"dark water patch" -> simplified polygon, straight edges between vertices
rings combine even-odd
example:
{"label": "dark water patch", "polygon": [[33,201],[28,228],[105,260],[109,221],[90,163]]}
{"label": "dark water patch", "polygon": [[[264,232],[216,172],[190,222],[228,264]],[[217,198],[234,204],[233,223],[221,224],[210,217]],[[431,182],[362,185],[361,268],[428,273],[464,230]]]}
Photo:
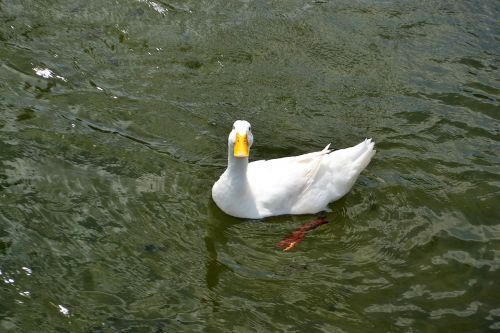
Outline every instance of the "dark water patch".
{"label": "dark water patch", "polygon": [[[498,328],[499,235],[497,200],[500,191],[497,70],[498,56],[497,19],[498,5],[494,1],[445,3],[259,2],[215,2],[179,3],[152,0],[127,3],[2,3],[0,11],[0,111],[0,300],[0,325],[5,332],[30,331],[90,332],[119,331],[348,331],[480,331]],[[329,206],[328,224],[311,232],[293,252],[283,252],[275,244],[315,216],[287,216],[255,221],[236,219],[222,213],[211,199],[211,185],[225,169],[228,131],[236,118],[250,120],[255,138],[250,159],[268,159],[316,151],[331,143],[334,150],[351,146],[370,136],[376,141],[377,154],[347,196]]]}

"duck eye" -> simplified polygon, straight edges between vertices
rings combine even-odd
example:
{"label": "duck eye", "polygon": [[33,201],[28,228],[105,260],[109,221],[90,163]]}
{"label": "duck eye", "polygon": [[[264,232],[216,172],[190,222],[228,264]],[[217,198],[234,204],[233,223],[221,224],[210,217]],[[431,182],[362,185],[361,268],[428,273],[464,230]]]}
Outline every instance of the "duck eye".
{"label": "duck eye", "polygon": [[232,129],[235,130],[235,126],[234,125]]}
{"label": "duck eye", "polygon": [[249,132],[251,132],[251,127],[249,127]]}

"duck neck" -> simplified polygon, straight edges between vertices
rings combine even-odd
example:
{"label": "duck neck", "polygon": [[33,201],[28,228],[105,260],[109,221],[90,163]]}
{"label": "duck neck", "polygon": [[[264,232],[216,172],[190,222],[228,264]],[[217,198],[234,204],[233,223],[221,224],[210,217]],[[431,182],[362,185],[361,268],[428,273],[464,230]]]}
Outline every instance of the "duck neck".
{"label": "duck neck", "polygon": [[233,180],[238,182],[242,182],[247,183],[247,179],[248,157],[242,158],[238,158],[234,157],[232,147],[230,147],[228,154],[228,166],[227,170]]}

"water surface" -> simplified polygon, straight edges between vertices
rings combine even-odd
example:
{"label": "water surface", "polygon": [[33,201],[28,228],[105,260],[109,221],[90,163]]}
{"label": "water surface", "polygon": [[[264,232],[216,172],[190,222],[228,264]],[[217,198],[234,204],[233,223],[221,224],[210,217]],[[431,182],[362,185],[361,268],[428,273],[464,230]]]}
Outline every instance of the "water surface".
{"label": "water surface", "polygon": [[[60,1],[0,1],[0,332],[163,332],[180,331],[435,332],[476,332],[500,329],[500,101],[500,4],[495,1]],[[320,150],[331,141],[333,148],[349,147],[370,136],[376,141],[378,153],[347,196],[330,205],[329,223],[315,230],[291,252],[283,253],[275,244],[315,216],[287,216],[255,221],[232,218],[219,211],[210,198],[211,185],[225,169],[227,135],[235,118],[251,121],[255,139],[251,159],[268,159]]]}

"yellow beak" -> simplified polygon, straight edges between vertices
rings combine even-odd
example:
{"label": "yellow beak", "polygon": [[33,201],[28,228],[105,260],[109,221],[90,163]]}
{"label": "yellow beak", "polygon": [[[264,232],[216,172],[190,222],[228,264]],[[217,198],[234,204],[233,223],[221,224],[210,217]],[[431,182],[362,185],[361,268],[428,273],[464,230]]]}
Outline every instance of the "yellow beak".
{"label": "yellow beak", "polygon": [[241,135],[237,133],[236,134],[236,141],[234,147],[234,157],[248,157],[249,155],[249,150],[247,134]]}

